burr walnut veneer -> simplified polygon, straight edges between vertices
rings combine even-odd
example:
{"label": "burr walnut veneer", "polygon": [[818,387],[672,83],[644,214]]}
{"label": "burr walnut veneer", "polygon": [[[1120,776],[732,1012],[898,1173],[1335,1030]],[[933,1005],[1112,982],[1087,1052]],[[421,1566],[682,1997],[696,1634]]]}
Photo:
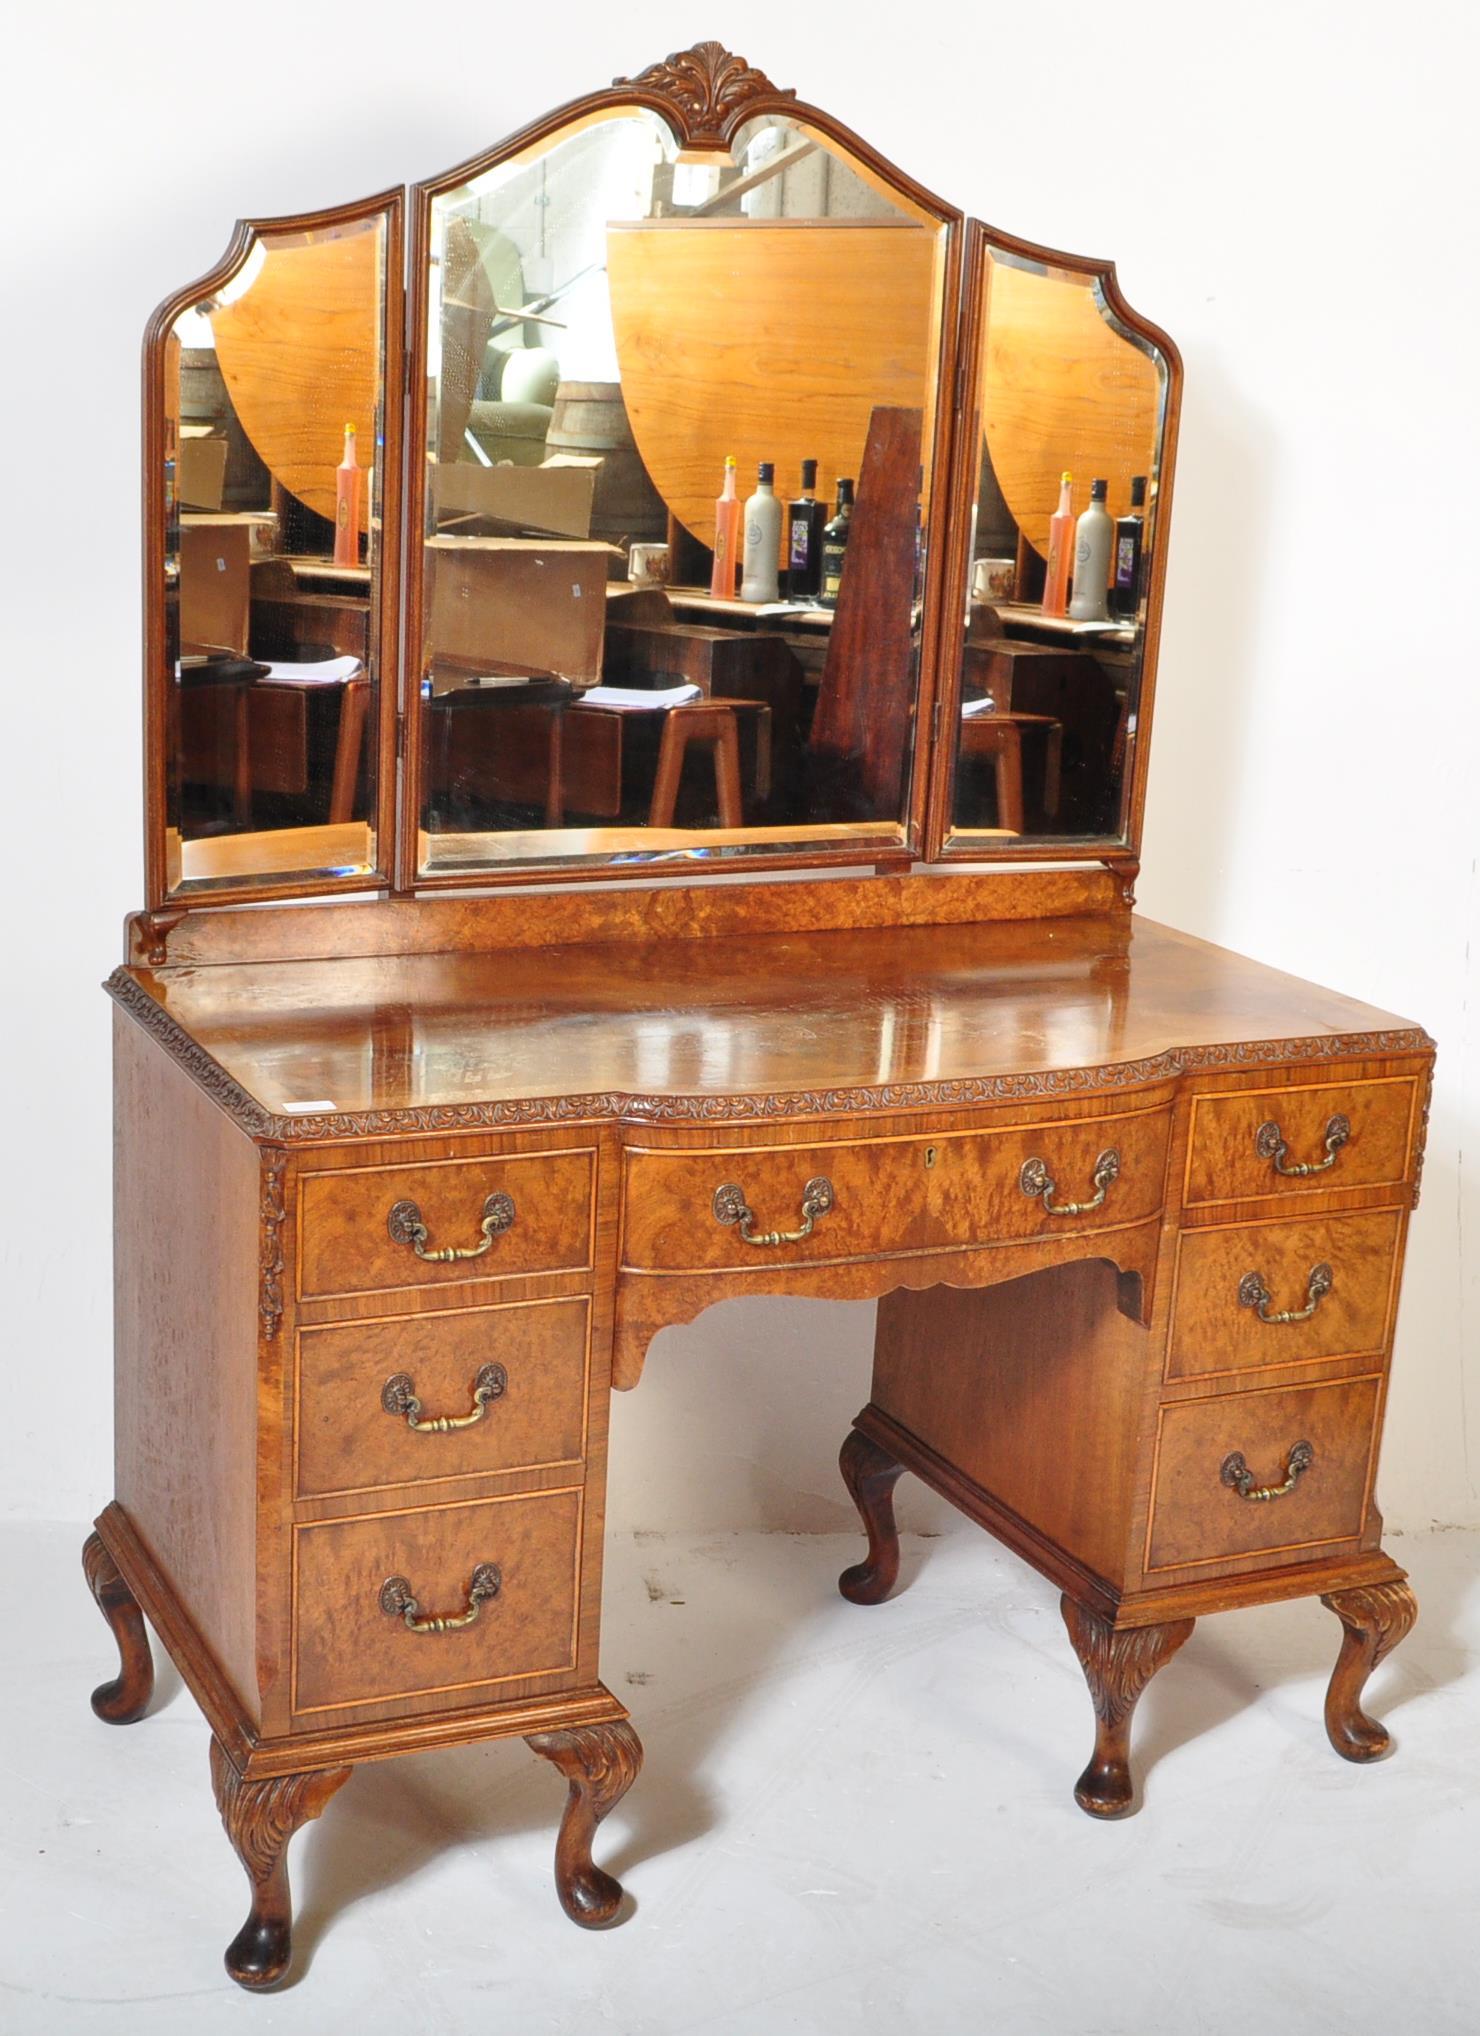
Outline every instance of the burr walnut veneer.
{"label": "burr walnut veneer", "polygon": [[[397,907],[356,907],[345,954],[296,958],[310,907],[131,930],[165,954],[113,975],[118,1099],[118,1486],[88,1551],[89,1575],[124,1649],[124,1675],[96,1699],[104,1716],[135,1715],[148,1693],[142,1606],[210,1719],[222,1807],[257,1894],[230,1968],[248,1985],[271,1982],[288,1958],[284,1844],[355,1763],[417,1748],[523,1733],[571,1778],[560,1892],[577,1921],[605,1920],[619,1893],[590,1863],[590,1831],[636,1770],[637,1744],[598,1671],[607,1392],[637,1383],[652,1334],[730,1295],[881,1296],[873,1391],[842,1451],[871,1550],[841,1584],[861,1604],[884,1596],[897,1570],[889,1492],[905,1467],[1015,1548],[1059,1588],[1097,1710],[1096,1751],[1076,1793],[1099,1816],[1132,1806],[1125,1745],[1136,1694],[1203,1612],[1321,1594],[1347,1629],[1327,1716],[1338,1751],[1369,1759],[1387,1740],[1357,1706],[1363,1675],[1412,1617],[1402,1571],[1382,1552],[1373,1481],[1404,1234],[1416,1189],[1432,1049],[1421,1030],[1120,912],[953,924],[965,878],[919,876],[913,904],[943,923],[718,934],[713,892],[666,938],[600,937],[592,903],[549,900],[549,947],[500,946],[513,899],[446,907],[447,951],[398,952]],[[793,887],[798,918],[845,901],[820,884]],[[210,958],[234,930],[251,958]]]}
{"label": "burr walnut veneer", "polygon": [[[292,1954],[286,1847],[363,1761],[521,1735],[569,1785],[554,1861],[560,1902],[584,1926],[612,1920],[623,1890],[591,1857],[596,1828],[638,1774],[639,1740],[598,1672],[609,1393],[636,1385],[655,1332],[756,1292],[879,1300],[872,1388],[840,1455],[868,1542],[839,1588],[873,1606],[898,1578],[893,1488],[907,1470],[1006,1543],[1057,1588],[1097,1721],[1077,1801],[1107,1819],[1133,1807],[1127,1742],[1138,1694],[1206,1612],[1319,1595],[1343,1628],[1325,1724],[1339,1754],[1369,1761],[1389,1742],[1360,1706],[1366,1677],[1415,1616],[1402,1570],[1383,1552],[1374,1485],[1406,1229],[1417,1191],[1434,1048],[1416,1026],[1133,917],[1181,372],[1171,342],[1124,305],[1111,268],[970,226],[834,120],[709,43],[568,107],[415,194],[412,276],[402,274],[401,195],[240,231],[218,269],[164,305],[146,340],[146,899],[113,977],[116,1117],[116,1487],[83,1556],[122,1663],[92,1703],[114,1725],[140,1717],[151,1694],[150,1622],[211,1725],[211,1783],[253,1895],[226,1966],[244,1987],[275,1985]],[[808,753],[791,766],[844,805],[877,777],[898,801],[815,825],[506,834],[480,863],[481,819],[429,870],[423,859],[421,538],[435,532],[434,449],[455,459],[494,328],[533,323],[552,348],[585,299],[529,301],[517,269],[450,286],[458,246],[503,261],[542,169],[621,136],[657,207],[625,254],[714,262],[783,172],[835,242],[894,212],[868,245],[920,237],[922,394],[850,385],[861,486]],[[183,678],[172,534],[180,343],[225,308],[242,330],[266,244],[303,276],[321,250],[380,282],[376,542],[361,652],[373,667],[363,790],[352,818],[242,833],[183,798],[174,698]],[[1062,677],[1064,805],[1098,833],[1030,836],[955,805],[966,613],[1009,663],[1048,659]],[[1074,444],[1078,468],[1142,482],[1144,548],[1110,632],[1068,656],[1035,602],[1036,534]],[[1021,520],[1008,621],[979,600],[972,533],[1002,529],[992,458]],[[791,209],[744,244],[805,277],[810,220]],[[309,405],[299,457],[326,486],[344,441]],[[807,388],[764,385],[754,431],[825,409]],[[314,346],[257,364],[286,402],[333,334],[316,324]],[[715,172],[701,204],[677,174],[695,156]],[[692,449],[678,413],[662,421],[681,467]],[[451,294],[428,330],[429,277]],[[702,510],[707,465],[683,483]]]}

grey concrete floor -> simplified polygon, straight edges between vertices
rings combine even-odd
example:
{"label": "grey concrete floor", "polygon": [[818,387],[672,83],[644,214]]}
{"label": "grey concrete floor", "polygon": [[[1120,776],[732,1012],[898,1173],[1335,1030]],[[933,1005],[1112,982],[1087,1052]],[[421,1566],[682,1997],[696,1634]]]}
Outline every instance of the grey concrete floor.
{"label": "grey concrete floor", "polygon": [[1092,1739],[1089,1700],[1048,1585],[974,1531],[906,1540],[900,1594],[876,1610],[846,1605],[833,1583],[859,1542],[831,1536],[633,1537],[610,1545],[603,1669],[646,1740],[645,1772],[597,1842],[629,1890],[623,1921],[603,1934],[578,1932],[557,1909],[550,1856],[564,1785],[518,1741],[364,1767],[293,1847],[298,1959],[287,1989],[254,1999],[226,1980],[219,1957],[245,1911],[245,1880],[218,1826],[208,1783],[206,1727],[166,1661],[150,1716],[128,1729],[97,1723],[87,1693],[113,1666],[110,1638],[80,1579],[81,1526],[11,1527],[0,1534],[4,1754],[0,1758],[0,2029],[7,2036],[209,2036],[223,2030],[507,2036],[772,2036],[772,2032],[1041,2036],[1473,2034],[1480,2020],[1480,1536],[1450,1532],[1395,1541],[1420,1597],[1419,1627],[1368,1688],[1399,1744],[1389,1761],[1359,1770],[1329,1752],[1320,1702],[1340,1631],[1311,1601],[1206,1619],[1141,1702],[1135,1738],[1144,1805],[1129,1821],[1100,1826],[1077,1810],[1070,1789]]}

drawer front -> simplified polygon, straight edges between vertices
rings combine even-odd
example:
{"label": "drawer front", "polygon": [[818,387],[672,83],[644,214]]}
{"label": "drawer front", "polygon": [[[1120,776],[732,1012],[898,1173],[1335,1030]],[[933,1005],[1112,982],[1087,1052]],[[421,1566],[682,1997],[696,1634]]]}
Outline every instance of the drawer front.
{"label": "drawer front", "polygon": [[1195,1097],[1193,1104],[1186,1195],[1188,1204],[1401,1183],[1408,1178],[1416,1078],[1404,1078],[1305,1088],[1283,1088]]}
{"label": "drawer front", "polygon": [[[633,1270],[704,1271],[945,1249],[1103,1228],[1144,1219],[1162,1206],[1170,1112],[1156,1111],[937,1137],[704,1152],[638,1151],[627,1154],[622,1262]],[[1118,1168],[1095,1185],[1098,1161],[1113,1151]],[[808,1187],[822,1181],[826,1190],[807,1213]],[[1065,1204],[1081,1204],[1079,1214],[1055,1213]]]}
{"label": "drawer front", "polygon": [[[574,1670],[582,1510],[580,1490],[561,1491],[301,1526],[295,1530],[294,1707],[297,1714],[466,1690],[470,1704],[486,1686]],[[464,1618],[478,1582],[491,1583],[487,1566],[497,1571],[497,1594],[481,1598],[473,1622],[439,1631],[409,1631],[402,1608],[407,1591],[417,1604],[416,1619]],[[382,1598],[396,1578],[406,1590],[389,1594],[390,1610]]]}
{"label": "drawer front", "polygon": [[298,1495],[309,1498],[450,1478],[580,1463],[584,1450],[590,1305],[584,1298],[310,1328],[299,1335],[296,1434]]}
{"label": "drawer front", "polygon": [[[1379,1401],[1380,1380],[1372,1377],[1308,1387],[1247,1392],[1162,1407],[1147,1562],[1150,1572],[1259,1553],[1294,1552],[1314,1544],[1355,1539],[1362,1530]],[[1242,1497],[1236,1481],[1241,1473],[1255,1490],[1277,1488],[1291,1477],[1299,1445],[1309,1445],[1310,1462],[1281,1497]]]}
{"label": "drawer front", "polygon": [[1399,1211],[1379,1211],[1184,1232],[1180,1240],[1176,1294],[1165,1374],[1171,1381],[1322,1358],[1381,1352],[1385,1348],[1396,1273],[1401,1216]]}
{"label": "drawer front", "polygon": [[[308,1299],[458,1283],[532,1273],[585,1270],[591,1263],[595,1151],[577,1150],[305,1173],[299,1183],[299,1297]],[[450,1248],[464,1255],[446,1262],[417,1254],[418,1241],[424,1254]]]}

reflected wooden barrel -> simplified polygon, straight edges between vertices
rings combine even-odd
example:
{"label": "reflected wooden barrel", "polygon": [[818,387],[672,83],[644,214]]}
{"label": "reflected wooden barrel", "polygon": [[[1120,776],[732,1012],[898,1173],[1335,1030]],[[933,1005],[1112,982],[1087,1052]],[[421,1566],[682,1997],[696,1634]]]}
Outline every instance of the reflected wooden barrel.
{"label": "reflected wooden barrel", "polygon": [[590,536],[615,544],[661,541],[667,538],[667,508],[643,465],[634,439],[619,383],[561,381],[546,442],[548,453],[601,458],[594,494]]}

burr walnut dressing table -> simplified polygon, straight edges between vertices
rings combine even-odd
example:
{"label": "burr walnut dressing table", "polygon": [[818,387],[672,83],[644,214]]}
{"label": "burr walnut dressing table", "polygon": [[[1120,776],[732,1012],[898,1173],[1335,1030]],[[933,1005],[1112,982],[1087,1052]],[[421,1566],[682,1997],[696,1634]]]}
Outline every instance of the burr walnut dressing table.
{"label": "burr walnut dressing table", "polygon": [[[117,1487],[84,1556],[123,1663],[92,1703],[112,1723],[140,1717],[152,1690],[146,1616],[211,1723],[214,1793],[253,1892],[227,1968],[246,1987],[275,1984],[291,1957],[287,1843],[362,1761],[521,1735],[568,1781],[555,1882],[576,1923],[610,1921],[622,1890],[591,1858],[595,1828],[638,1774],[639,1740],[598,1673],[608,1393],[636,1385],[654,1332],[739,1293],[879,1298],[872,1393],[841,1450],[868,1544],[839,1586],[859,1606],[885,1599],[898,1574],[892,1487],[908,1469],[1015,1550],[1054,1584],[1094,1702],[1094,1751],[1074,1794],[1098,1818],[1130,1809],[1129,1730],[1138,1694],[1206,1612],[1318,1595],[1343,1627],[1325,1718],[1337,1753],[1368,1761],[1388,1739],[1359,1706],[1365,1678],[1415,1616],[1404,1574],[1383,1551],[1373,1488],[1407,1217],[1416,1199],[1433,1050],[1421,1029],[1133,917],[1181,371],[1170,341],[1127,307],[1108,265],[1056,254],[962,219],[837,123],[710,44],[567,107],[413,194],[406,261],[400,196],[241,228],[215,271],[163,305],[146,338],[147,898],[116,974]],[[803,457],[858,486],[835,606],[797,579],[747,606],[712,566],[724,454],[794,490]],[[342,742],[287,732],[313,783],[280,768],[269,626],[290,583],[321,588],[294,622],[303,664],[357,657],[367,731],[351,796]],[[1050,520],[1068,467],[1078,512],[1102,478],[1117,526],[1109,606],[1092,521],[1080,526],[1073,608],[1054,614]],[[721,788],[725,729],[766,718],[770,764]],[[633,542],[666,544],[667,591],[619,576]],[[693,763],[673,763],[682,674],[699,674]],[[248,641],[212,639],[233,576]],[[481,713],[434,714],[448,691],[504,691]],[[665,752],[672,822],[648,825],[653,773]],[[182,547],[181,505],[232,536]],[[359,475],[341,473],[345,421],[356,424]]]}

